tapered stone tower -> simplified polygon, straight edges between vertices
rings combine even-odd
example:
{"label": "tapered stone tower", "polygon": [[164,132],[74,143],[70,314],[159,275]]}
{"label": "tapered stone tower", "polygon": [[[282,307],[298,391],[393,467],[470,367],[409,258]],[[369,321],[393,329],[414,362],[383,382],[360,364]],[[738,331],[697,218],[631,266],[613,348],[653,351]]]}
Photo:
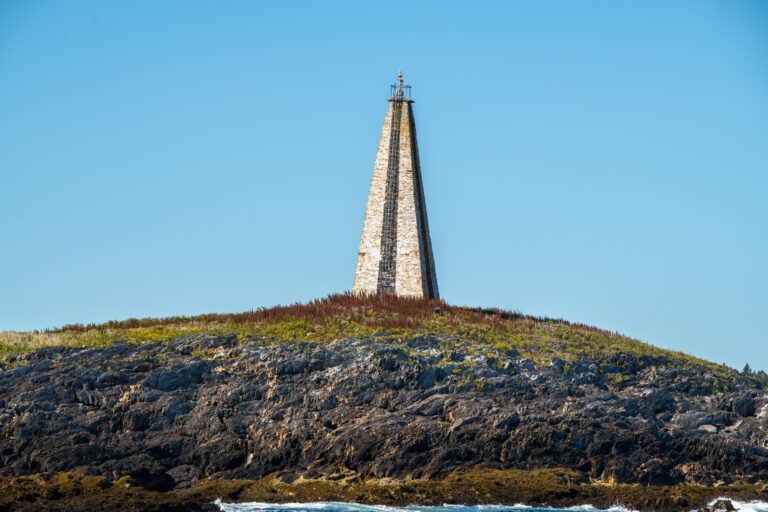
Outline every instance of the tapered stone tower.
{"label": "tapered stone tower", "polygon": [[393,85],[386,115],[382,128],[369,191],[358,255],[353,290],[355,295],[382,294],[428,298],[439,298],[437,282],[426,211],[410,90],[410,86],[404,86],[402,73],[398,73],[397,83]]}

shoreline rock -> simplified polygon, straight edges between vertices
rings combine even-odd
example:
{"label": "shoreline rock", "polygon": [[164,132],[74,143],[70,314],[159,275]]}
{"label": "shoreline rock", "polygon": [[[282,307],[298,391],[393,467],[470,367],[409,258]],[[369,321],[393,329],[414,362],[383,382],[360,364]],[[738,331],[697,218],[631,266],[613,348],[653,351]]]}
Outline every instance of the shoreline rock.
{"label": "shoreline rock", "polygon": [[603,495],[596,490],[611,488],[602,482],[621,484],[625,494],[636,485],[650,495],[665,489],[684,490],[746,485],[755,492],[768,480],[768,426],[768,395],[747,380],[719,393],[716,378],[705,366],[622,352],[606,357],[544,363],[522,358],[513,350],[469,338],[423,336],[400,340],[375,337],[348,338],[328,343],[272,343],[268,340],[219,336],[190,335],[169,342],[138,345],[118,343],[102,348],[47,348],[28,354],[0,372],[0,475],[11,478],[76,471],[109,484],[125,480],[142,492],[171,492],[180,496],[204,482],[260,481],[270,476],[289,486],[305,480],[335,482],[334,487],[372,481],[428,481],[433,486],[466,471],[526,471],[565,467],[573,481],[567,491],[579,499]]}
{"label": "shoreline rock", "polygon": [[84,512],[118,509],[125,512],[142,511],[217,511],[214,501],[218,499],[228,503],[254,502],[297,503],[337,501],[376,505],[402,506],[412,504],[441,506],[445,504],[524,504],[533,506],[566,507],[589,504],[599,508],[607,508],[619,504],[630,509],[645,512],[674,512],[707,509],[707,504],[724,495],[730,497],[719,501],[766,499],[759,486],[742,484],[719,487],[706,487],[693,485],[649,486],[579,482],[574,473],[566,470],[537,470],[525,471],[473,470],[440,480],[408,480],[376,479],[348,481],[302,478],[287,483],[273,475],[257,480],[200,480],[190,487],[163,492],[133,486],[127,478],[111,482],[101,477],[87,476],[77,473],[65,473],[12,478],[0,476],[0,510],[18,512],[45,510],[76,510]]}

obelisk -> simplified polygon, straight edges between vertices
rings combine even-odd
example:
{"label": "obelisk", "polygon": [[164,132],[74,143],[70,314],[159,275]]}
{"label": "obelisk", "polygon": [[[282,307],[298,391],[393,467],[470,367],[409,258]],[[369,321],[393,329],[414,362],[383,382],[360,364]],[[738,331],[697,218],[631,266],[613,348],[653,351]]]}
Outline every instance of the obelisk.
{"label": "obelisk", "polygon": [[410,87],[404,85],[402,73],[398,73],[397,81],[392,87],[387,111],[382,128],[371,181],[357,260],[353,289],[354,295],[386,294],[425,298],[439,298],[435,267],[429,232],[416,136]]}

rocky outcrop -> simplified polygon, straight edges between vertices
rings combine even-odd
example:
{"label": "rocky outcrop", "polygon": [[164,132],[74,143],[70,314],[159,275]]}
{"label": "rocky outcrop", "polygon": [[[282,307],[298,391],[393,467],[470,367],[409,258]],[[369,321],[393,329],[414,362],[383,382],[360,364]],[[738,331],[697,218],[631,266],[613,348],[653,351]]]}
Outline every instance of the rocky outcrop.
{"label": "rocky outcrop", "polygon": [[622,353],[604,359],[558,360],[534,363],[514,352],[463,339],[432,336],[395,341],[385,338],[352,338],[329,343],[270,344],[269,340],[192,336],[165,343],[115,344],[102,348],[52,348],[5,360],[0,375],[0,473],[10,476],[77,470],[112,481],[125,476],[148,490],[184,489],[200,478],[257,479],[274,473],[281,482],[315,478],[352,482],[368,478],[443,478],[457,471],[475,468],[502,469],[565,468],[576,471],[580,479],[645,484],[768,482],[768,396],[747,379],[725,391],[708,367]]}

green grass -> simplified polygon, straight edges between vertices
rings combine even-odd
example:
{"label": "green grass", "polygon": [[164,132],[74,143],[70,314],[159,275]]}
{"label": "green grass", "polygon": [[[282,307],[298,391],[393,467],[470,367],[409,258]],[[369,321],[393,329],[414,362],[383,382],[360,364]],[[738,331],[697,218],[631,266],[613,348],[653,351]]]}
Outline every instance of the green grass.
{"label": "green grass", "polygon": [[232,314],[212,314],[189,317],[131,319],[90,325],[70,325],[42,332],[22,333],[0,332],[0,356],[27,352],[49,346],[104,346],[117,341],[136,343],[162,342],[193,334],[234,334],[241,340],[266,344],[302,342],[327,343],[346,338],[368,336],[378,339],[395,340],[431,335],[440,337],[441,348],[448,350],[459,341],[465,350],[469,341],[471,351],[486,349],[507,352],[513,350],[537,363],[547,362],[556,357],[571,362],[581,357],[606,358],[619,351],[654,358],[665,358],[680,365],[701,367],[726,380],[736,372],[725,366],[716,364],[679,352],[662,349],[622,335],[588,326],[554,319],[526,316],[515,312],[451,306],[442,302],[397,298],[392,296],[359,298],[343,293],[312,302]]}

